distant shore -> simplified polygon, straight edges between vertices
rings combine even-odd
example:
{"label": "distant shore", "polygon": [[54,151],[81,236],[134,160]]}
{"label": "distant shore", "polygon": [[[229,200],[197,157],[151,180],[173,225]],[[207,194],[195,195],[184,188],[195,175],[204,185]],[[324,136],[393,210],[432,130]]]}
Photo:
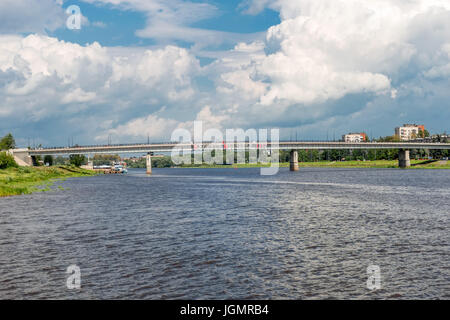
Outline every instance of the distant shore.
{"label": "distant shore", "polygon": [[[331,161],[309,162],[299,162],[299,167],[302,168],[312,167],[317,168],[398,168],[398,160],[378,160],[374,161]],[[407,169],[450,169],[450,161],[430,160],[411,160],[411,167]],[[202,165],[185,165],[177,167],[179,168],[255,168],[266,167],[269,165],[257,164],[245,164],[223,165],[210,165],[204,164]],[[279,163],[281,168],[289,167],[289,163]]]}
{"label": "distant shore", "polygon": [[[91,170],[87,170],[71,166],[55,166],[53,167],[26,167],[12,168],[0,170],[0,197],[19,195],[51,190],[50,187],[55,181],[62,180],[73,177],[90,176],[97,175],[97,173]],[[341,161],[333,162],[329,161],[311,162],[299,162],[299,168],[398,168],[398,160],[377,160],[375,161]],[[432,160],[411,160],[411,167],[407,170],[416,169],[450,169],[450,161]],[[255,164],[214,165],[186,165],[175,167],[178,168],[255,168],[267,167],[269,165]],[[289,167],[289,163],[279,163],[281,168]]]}
{"label": "distant shore", "polygon": [[73,177],[89,176],[96,175],[95,171],[85,170],[80,168],[68,166],[57,166],[53,167],[26,167],[12,168],[0,170],[0,197],[28,194],[35,192],[52,190],[49,188],[55,181],[62,180]]}

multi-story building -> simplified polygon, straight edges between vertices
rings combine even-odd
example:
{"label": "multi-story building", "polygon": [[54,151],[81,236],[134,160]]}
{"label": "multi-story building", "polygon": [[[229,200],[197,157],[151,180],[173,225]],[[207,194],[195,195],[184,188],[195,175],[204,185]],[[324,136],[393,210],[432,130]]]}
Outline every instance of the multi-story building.
{"label": "multi-story building", "polygon": [[348,133],[350,134],[343,135],[342,139],[344,142],[348,142],[355,143],[362,142],[366,141],[367,137],[368,136],[364,133]]}
{"label": "multi-story building", "polygon": [[409,124],[405,124],[401,127],[399,127],[395,128],[395,134],[399,139],[403,141],[407,141],[415,139],[419,137],[420,137],[420,132],[425,132],[425,128],[424,125]]}

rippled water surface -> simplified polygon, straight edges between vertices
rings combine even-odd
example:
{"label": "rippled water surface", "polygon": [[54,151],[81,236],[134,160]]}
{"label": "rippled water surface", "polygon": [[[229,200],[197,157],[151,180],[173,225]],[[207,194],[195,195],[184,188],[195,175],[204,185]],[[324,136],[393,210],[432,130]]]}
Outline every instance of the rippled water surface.
{"label": "rippled water surface", "polygon": [[[294,174],[283,168],[277,176],[260,176],[258,169],[155,169],[153,176],[147,177],[144,170],[131,170],[127,176],[102,176],[70,179],[57,184],[67,189],[18,197],[0,198],[0,298],[49,299],[83,298],[92,299],[112,298],[125,299],[270,299],[377,298],[450,298],[450,170],[306,169]],[[66,268],[73,263],[81,268],[81,291],[69,291],[66,286]],[[367,267],[373,264],[381,267],[382,289],[374,292],[367,289]]]}

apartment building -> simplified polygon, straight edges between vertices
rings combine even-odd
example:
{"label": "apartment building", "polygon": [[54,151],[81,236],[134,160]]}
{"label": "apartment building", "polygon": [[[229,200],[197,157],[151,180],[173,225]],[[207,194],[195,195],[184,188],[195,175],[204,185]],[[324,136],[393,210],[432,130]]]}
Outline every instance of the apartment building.
{"label": "apartment building", "polygon": [[342,140],[345,142],[355,143],[362,142],[366,141],[367,137],[368,136],[364,133],[348,133],[350,134],[343,135]]}
{"label": "apartment building", "polygon": [[405,124],[401,127],[399,127],[395,128],[395,134],[399,139],[403,141],[407,141],[415,139],[420,136],[420,132],[424,132],[426,130],[425,129],[424,125],[409,124]]}

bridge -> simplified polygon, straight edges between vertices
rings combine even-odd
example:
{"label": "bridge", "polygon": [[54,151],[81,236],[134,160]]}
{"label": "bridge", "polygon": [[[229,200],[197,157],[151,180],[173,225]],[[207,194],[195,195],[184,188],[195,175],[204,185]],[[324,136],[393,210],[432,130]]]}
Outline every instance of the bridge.
{"label": "bridge", "polygon": [[36,163],[34,158],[37,156],[54,155],[52,156],[62,155],[83,154],[83,155],[106,154],[143,153],[147,154],[147,172],[151,174],[151,154],[157,152],[174,152],[193,153],[202,151],[206,152],[219,149],[234,151],[267,150],[283,150],[290,151],[290,171],[298,171],[298,154],[297,150],[340,150],[347,149],[351,150],[389,149],[399,149],[399,167],[405,168],[410,166],[410,149],[417,149],[440,150],[450,149],[450,143],[432,143],[410,142],[364,142],[356,143],[328,141],[316,142],[293,141],[269,142],[264,143],[256,142],[231,142],[213,143],[209,142],[197,143],[164,143],[142,144],[108,145],[81,146],[29,149],[16,149],[10,151],[15,157],[20,162],[30,166]]}

